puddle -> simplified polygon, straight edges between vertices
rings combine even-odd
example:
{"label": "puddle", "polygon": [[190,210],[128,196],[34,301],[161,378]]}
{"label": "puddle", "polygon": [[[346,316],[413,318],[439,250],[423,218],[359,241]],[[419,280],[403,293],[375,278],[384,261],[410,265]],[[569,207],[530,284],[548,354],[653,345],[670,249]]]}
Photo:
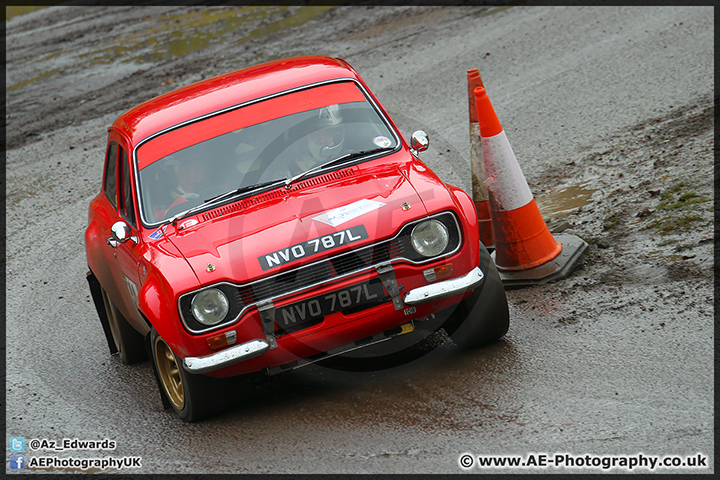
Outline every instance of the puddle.
{"label": "puddle", "polygon": [[295,14],[290,17],[274,22],[266,26],[258,28],[253,31],[247,36],[234,42],[236,43],[241,43],[245,41],[265,35],[278,32],[286,28],[293,28],[301,25],[323,13],[333,7],[331,6],[315,6],[313,7],[300,7]]}
{"label": "puddle", "polygon": [[506,5],[508,6],[503,6],[494,8],[484,13],[483,13],[478,17],[482,17],[490,15],[501,12],[508,9],[513,7],[513,5]]}
{"label": "puddle", "polygon": [[108,47],[79,55],[80,58],[89,60],[91,64],[107,64],[119,62],[152,63],[178,58],[223,40],[228,33],[246,33],[233,42],[240,43],[285,29],[299,26],[333,7],[300,7],[287,17],[262,26],[270,17],[290,11],[291,7],[270,6],[266,7],[248,7],[204,9],[190,13],[165,15],[145,22],[154,25],[139,33],[124,37]]}
{"label": "puddle", "polygon": [[575,185],[566,187],[558,190],[549,192],[535,197],[536,202],[541,212],[542,216],[546,219],[564,217],[572,213],[579,208],[589,203],[591,196],[597,189],[590,189],[583,185]]}
{"label": "puddle", "polygon": [[[296,7],[274,6],[246,6],[238,7],[203,8],[194,12],[179,14],[169,14],[143,21],[149,26],[138,33],[126,35],[106,46],[82,53],[74,56],[82,62],[69,62],[78,66],[88,62],[94,65],[125,63],[134,63],[141,64],[162,62],[178,58],[216,43],[227,41],[226,36],[232,32],[235,44],[241,43],[286,29],[299,26],[334,7],[331,6],[310,6]],[[6,91],[10,92],[61,72],[61,70],[53,69],[11,86]],[[6,7],[6,16],[17,15],[45,7]],[[37,63],[56,59],[66,52],[56,52],[40,59],[27,60]],[[285,16],[285,18],[270,22],[271,17]]]}
{"label": "puddle", "polygon": [[39,80],[50,77],[61,72],[55,69],[44,73],[38,76],[25,80],[7,88],[6,91],[9,92],[16,90],[36,81]]}

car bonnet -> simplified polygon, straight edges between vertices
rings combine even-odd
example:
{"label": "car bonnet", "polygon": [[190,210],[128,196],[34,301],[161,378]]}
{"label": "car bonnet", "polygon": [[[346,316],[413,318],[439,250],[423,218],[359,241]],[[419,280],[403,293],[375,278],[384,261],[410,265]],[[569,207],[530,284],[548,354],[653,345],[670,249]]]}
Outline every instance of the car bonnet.
{"label": "car bonnet", "polygon": [[427,212],[419,195],[397,163],[382,164],[375,160],[374,165],[357,165],[299,182],[288,189],[281,187],[183,219],[175,227],[171,226],[166,229],[166,237],[174,243],[187,260],[203,285],[224,281],[241,284],[312,262],[321,258],[340,253],[394,236],[405,223],[426,216]]}

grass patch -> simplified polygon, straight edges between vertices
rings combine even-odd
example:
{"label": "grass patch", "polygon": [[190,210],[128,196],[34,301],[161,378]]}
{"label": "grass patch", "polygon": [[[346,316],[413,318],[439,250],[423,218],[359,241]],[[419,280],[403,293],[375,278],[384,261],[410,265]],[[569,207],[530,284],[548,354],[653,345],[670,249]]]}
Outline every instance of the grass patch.
{"label": "grass patch", "polygon": [[677,192],[687,185],[685,182],[679,182],[679,183],[675,185],[672,189],[673,192]]}
{"label": "grass patch", "polygon": [[705,196],[700,196],[695,192],[690,191],[690,192],[681,193],[686,184],[682,182],[669,189],[671,190],[662,194],[661,195],[661,201],[657,207],[657,210],[662,211],[672,210],[709,201],[710,201],[710,198]]}
{"label": "grass patch", "polygon": [[694,248],[694,245],[692,244],[678,244],[677,246],[676,244],[674,251],[677,252],[681,252],[690,249]]}
{"label": "grass patch", "polygon": [[690,230],[696,222],[700,222],[704,220],[704,218],[698,215],[690,215],[678,218],[670,217],[666,217],[660,220],[654,222],[649,226],[658,230],[664,235],[674,233],[679,230],[684,231]]}
{"label": "grass patch", "polygon": [[685,194],[688,195],[693,195],[675,202],[662,202],[658,205],[657,210],[672,210],[684,207],[701,203],[706,202],[710,200],[709,198],[704,196],[698,197],[694,194]]}
{"label": "grass patch", "polygon": [[603,226],[605,230],[610,229],[615,227],[619,225],[620,221],[619,214],[619,212],[615,212],[603,219]]}

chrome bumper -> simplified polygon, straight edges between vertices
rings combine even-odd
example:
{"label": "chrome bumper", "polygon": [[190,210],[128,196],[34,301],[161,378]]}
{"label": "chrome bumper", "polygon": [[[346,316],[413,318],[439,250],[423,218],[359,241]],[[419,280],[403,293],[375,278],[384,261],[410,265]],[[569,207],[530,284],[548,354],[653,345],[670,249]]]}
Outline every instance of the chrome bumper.
{"label": "chrome bumper", "polygon": [[[200,357],[186,357],[183,362],[184,369],[190,373],[197,374],[213,371],[254,357],[263,354],[272,347],[266,339],[255,339],[248,342],[228,348],[212,354]],[[416,305],[436,300],[458,294],[471,290],[483,283],[484,275],[479,267],[475,267],[472,271],[461,277],[428,285],[414,289],[407,293],[403,300],[406,305]]]}
{"label": "chrome bumper", "polygon": [[428,285],[411,290],[405,296],[403,300],[406,305],[416,305],[436,300],[465,292],[473,289],[480,285],[484,279],[484,275],[479,267],[475,267],[473,270],[464,276]]}
{"label": "chrome bumper", "polygon": [[264,339],[255,339],[248,342],[228,348],[224,350],[206,356],[198,357],[186,357],[183,362],[183,366],[187,372],[195,374],[203,373],[219,369],[257,356],[269,350],[271,345]]}

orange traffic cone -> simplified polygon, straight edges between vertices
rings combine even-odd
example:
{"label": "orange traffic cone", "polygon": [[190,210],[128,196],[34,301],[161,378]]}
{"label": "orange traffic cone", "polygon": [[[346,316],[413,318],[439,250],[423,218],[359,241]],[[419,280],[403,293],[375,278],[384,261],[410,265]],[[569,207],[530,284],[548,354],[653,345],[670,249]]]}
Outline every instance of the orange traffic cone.
{"label": "orange traffic cone", "polygon": [[552,235],[544,221],[503,129],[490,102],[484,87],[478,87],[474,91],[486,176],[486,184],[488,189],[495,245],[493,257],[504,284],[516,286],[541,284],[567,276],[588,247],[586,242],[574,235],[560,234],[557,239]]}
{"label": "orange traffic cone", "polygon": [[469,114],[470,157],[471,165],[473,201],[476,208],[478,222],[480,241],[490,249],[494,248],[493,231],[489,201],[488,191],[485,181],[486,176],[481,144],[479,125],[474,93],[475,88],[484,87],[478,69],[467,70]]}

